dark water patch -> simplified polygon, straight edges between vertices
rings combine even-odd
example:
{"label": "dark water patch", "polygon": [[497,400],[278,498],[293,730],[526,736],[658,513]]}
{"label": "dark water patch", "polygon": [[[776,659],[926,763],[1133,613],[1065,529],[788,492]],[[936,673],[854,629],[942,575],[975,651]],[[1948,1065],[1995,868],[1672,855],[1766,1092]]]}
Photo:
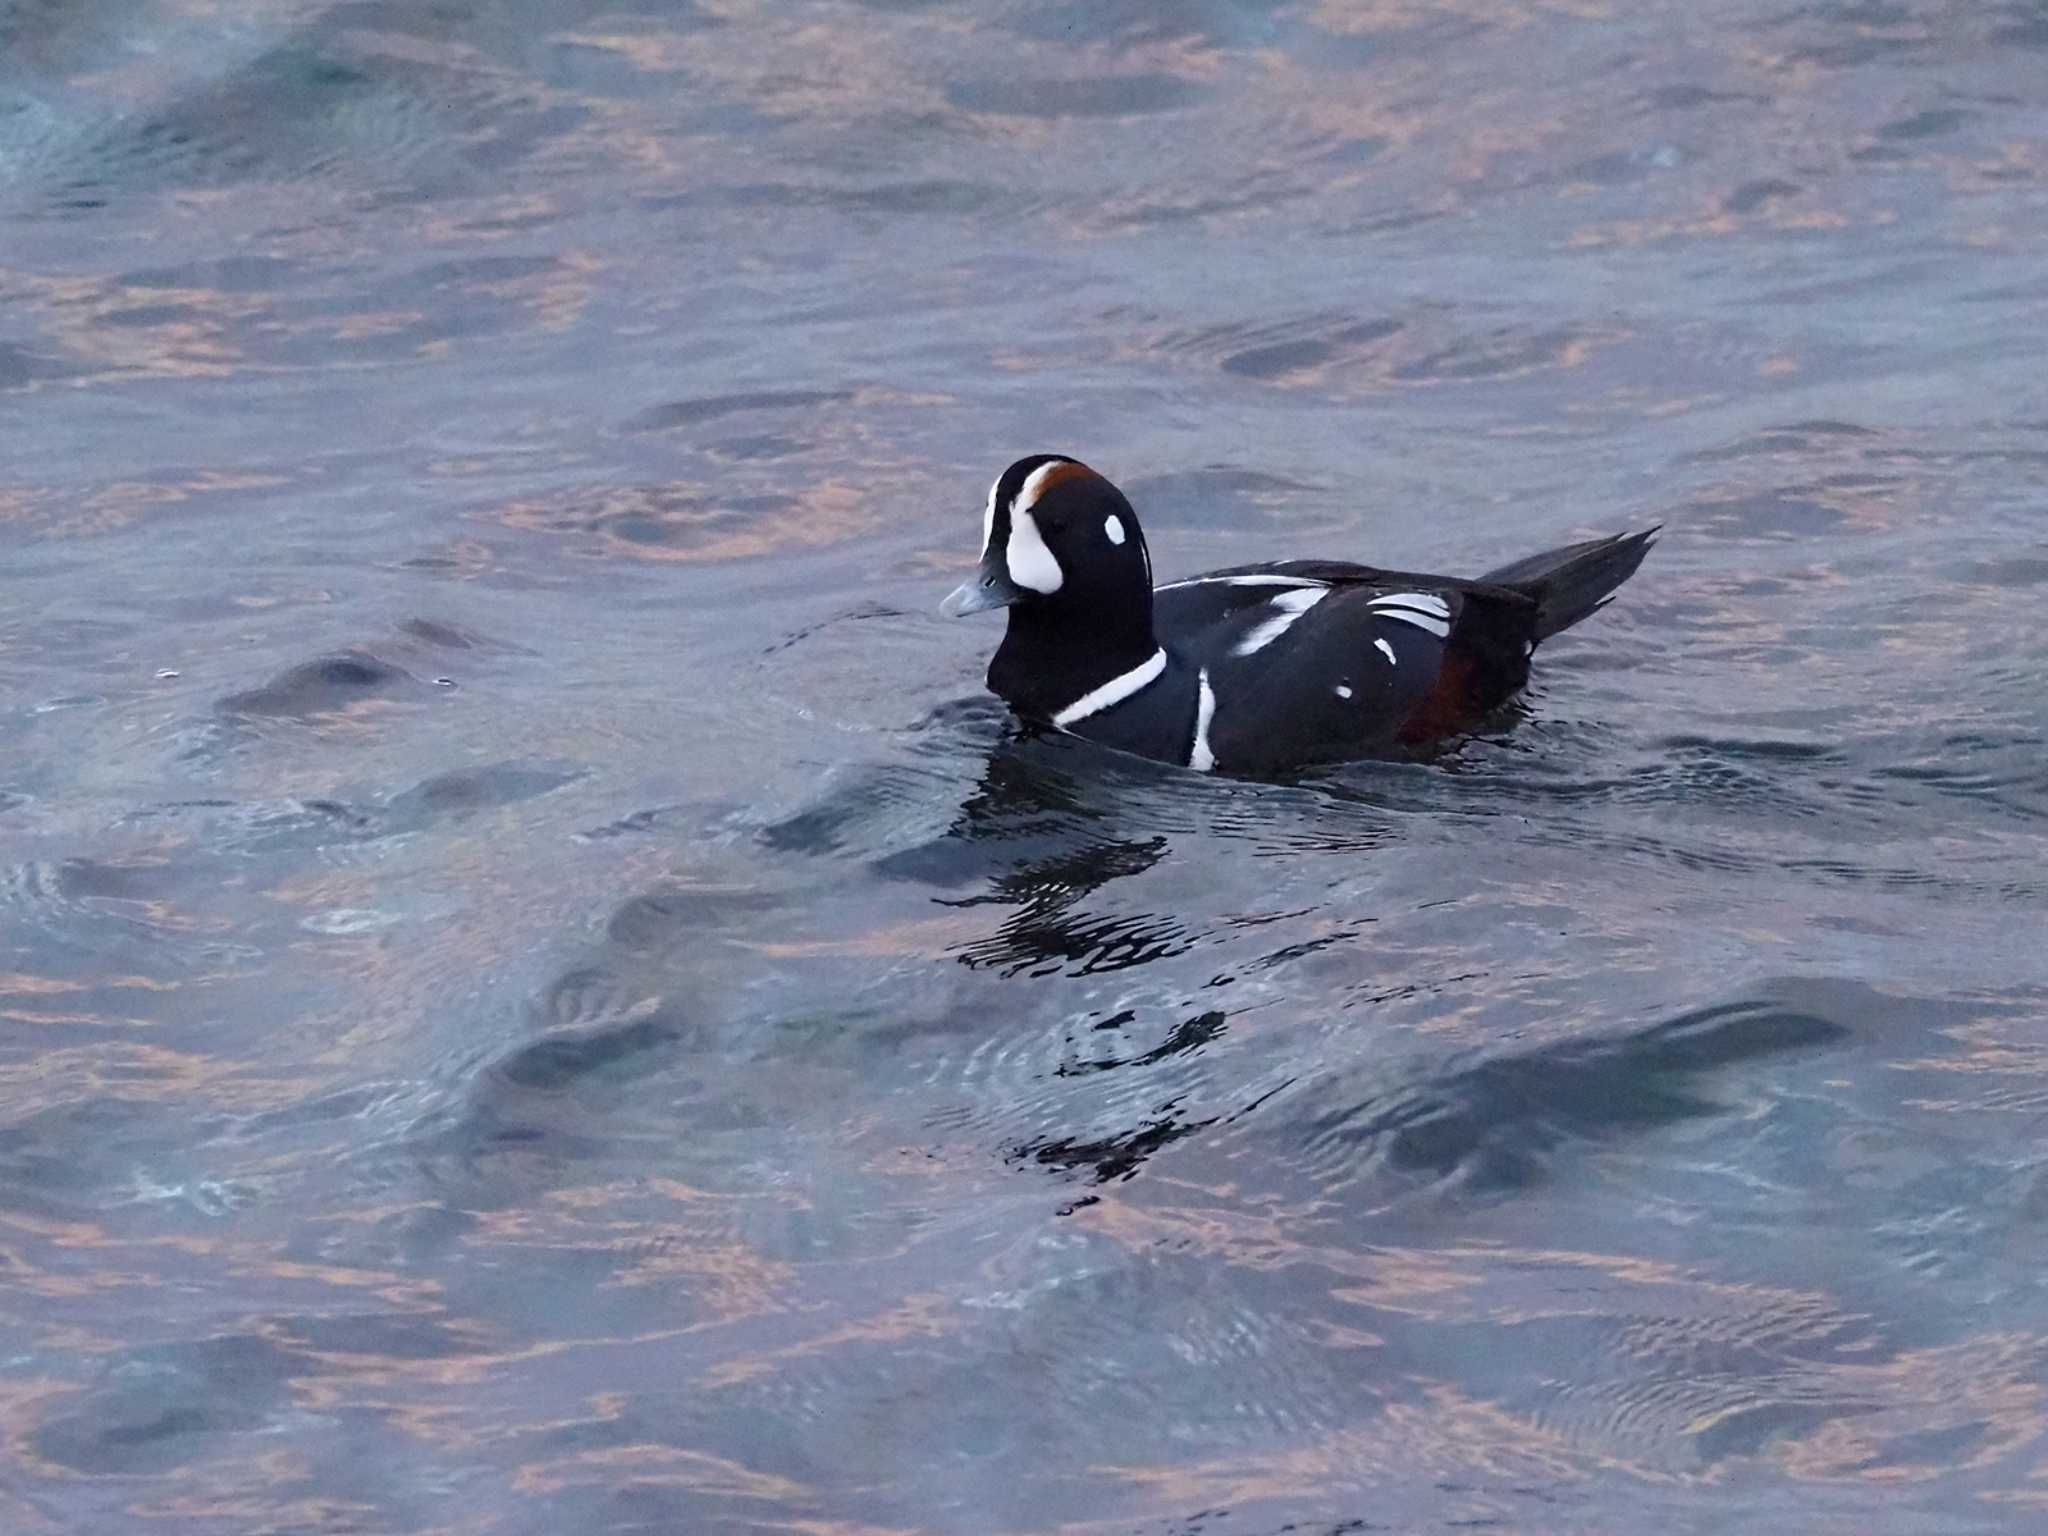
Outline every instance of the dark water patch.
{"label": "dark water patch", "polygon": [[1140,116],[1183,108],[1198,100],[1203,92],[1195,82],[1171,75],[1134,74],[1082,79],[998,77],[948,86],[948,100],[963,111],[992,115],[1050,119]]}
{"label": "dark water patch", "polygon": [[580,488],[493,508],[490,514],[516,528],[576,539],[579,552],[595,557],[665,558],[679,554],[703,557],[767,553],[786,544],[812,543],[821,530],[803,515],[794,496],[763,493],[717,498],[686,486],[643,484]]}
{"label": "dark water patch", "polygon": [[758,434],[743,437],[724,439],[707,445],[706,451],[715,459],[733,463],[769,462],[796,457],[810,451],[811,444],[791,436],[779,434]]}
{"label": "dark water patch", "polygon": [[1130,1179],[1159,1151],[1212,1125],[1215,1118],[1194,1119],[1180,1117],[1176,1101],[1160,1105],[1158,1115],[1132,1131],[1096,1138],[1066,1137],[1035,1141],[1019,1146],[1011,1155],[1013,1161],[1029,1161],[1061,1171],[1085,1172],[1098,1184]]}
{"label": "dark water patch", "polygon": [[2048,552],[2041,555],[2017,555],[1983,561],[1970,568],[1971,579],[1991,586],[2021,589],[2048,584]]}
{"label": "dark water patch", "polygon": [[1145,348],[1170,359],[1185,359],[1214,366],[1227,375],[1262,382],[1304,381],[1321,370],[1363,363],[1375,354],[1378,344],[1404,331],[1403,322],[1383,317],[1362,320],[1354,316],[1324,312],[1278,320],[1245,321],[1163,332]]}
{"label": "dark water patch", "polygon": [[1706,462],[1782,456],[1797,458],[1833,450],[1837,445],[1881,439],[1885,434],[1853,423],[1831,420],[1810,420],[1767,429],[1722,446],[1699,451],[1691,456],[1695,460]]}
{"label": "dark water patch", "polygon": [[2030,819],[2048,816],[2048,764],[2043,761],[2044,742],[2037,736],[2000,737],[1958,736],[1943,742],[1941,757],[1930,761],[1878,765],[1870,770],[1870,777],[1881,783],[1901,783],[1923,788],[1942,796],[1995,806]]}
{"label": "dark water patch", "polygon": [[1849,0],[1804,6],[1777,25],[1801,28],[1812,39],[1792,46],[1783,57],[1783,66],[1811,65],[1826,69],[1848,70],[1878,63],[1901,63],[1940,44],[1942,32],[1935,20],[1917,9],[1883,0]]}
{"label": "dark water patch", "polygon": [[[1101,974],[1149,964],[1183,954],[1202,942],[1202,935],[1172,916],[1152,914],[1106,916],[1072,910],[1077,896],[1066,891],[1052,897],[1032,899],[985,938],[959,946],[955,952],[964,966],[989,969],[1004,977]],[[1106,879],[1137,873],[1158,857],[1150,850],[1126,845],[1116,850],[1089,850],[1092,872]]]}
{"label": "dark water patch", "polygon": [[[774,655],[805,642],[838,625],[874,620],[902,619],[917,616],[905,610],[873,602],[864,602],[799,627],[763,650],[763,655]],[[948,718],[921,722],[920,729],[954,723]]]}
{"label": "dark water patch", "polygon": [[1943,136],[1954,132],[1969,120],[1969,113],[1954,109],[1931,109],[1885,123],[1878,129],[1879,137],[1890,140],[1913,140]]}
{"label": "dark water patch", "polygon": [[399,827],[424,826],[447,819],[515,805],[541,796],[584,777],[584,770],[543,767],[512,761],[436,775],[393,797],[386,808],[390,820]]}
{"label": "dark water patch", "polygon": [[24,389],[43,382],[75,377],[80,371],[76,366],[34,350],[0,340],[0,391]]}
{"label": "dark water patch", "polygon": [[[1055,1069],[1055,1076],[1071,1077],[1128,1067],[1149,1066],[1176,1056],[1193,1053],[1224,1033],[1227,1015],[1220,1010],[1212,1010],[1177,1024],[1160,1044],[1133,1057],[1097,1057],[1063,1063]],[[1123,1024],[1132,1022],[1135,1016],[1127,1012],[1092,1027],[1098,1031],[1121,1028]]]}
{"label": "dark water patch", "polygon": [[411,281],[431,290],[446,289],[465,290],[521,281],[563,270],[560,261],[554,257],[494,255],[474,256],[432,264],[413,273]]}
{"label": "dark water patch", "polygon": [[763,847],[778,854],[878,858],[903,851],[895,846],[940,809],[948,783],[936,774],[906,767],[875,767],[848,773],[806,807],[763,826],[758,837]]}
{"label": "dark water patch", "polygon": [[1746,541],[1824,538],[1843,522],[1844,512],[1816,498],[1786,490],[1729,494],[1687,502],[1678,515],[1690,533],[1706,538]]}
{"label": "dark water patch", "polygon": [[580,830],[575,835],[579,841],[600,841],[657,832],[687,810],[682,804],[647,808],[629,813],[597,827]]}
{"label": "dark water patch", "polygon": [[1643,104],[1653,111],[1678,111],[1718,105],[1745,105],[1768,106],[1772,98],[1760,94],[1719,90],[1694,83],[1674,83],[1654,88],[1644,94]]}
{"label": "dark water patch", "polygon": [[655,432],[696,425],[732,414],[790,410],[809,410],[843,403],[853,398],[850,390],[783,390],[743,392],[684,400],[648,409],[627,424],[630,431]]}
{"label": "dark water patch", "polygon": [[313,1358],[255,1334],[225,1334],[186,1343],[162,1344],[124,1351],[103,1367],[101,1380],[64,1413],[37,1429],[32,1440],[39,1455],[81,1474],[129,1476],[167,1472],[219,1451],[221,1436],[255,1432],[289,1406],[289,1383],[321,1374]]}
{"label": "dark water patch", "polygon": [[1236,465],[1203,465],[1198,469],[1180,469],[1159,475],[1146,475],[1123,484],[1124,494],[1143,516],[1146,528],[1240,528],[1249,522],[1277,523],[1285,517],[1289,502],[1313,493],[1318,487]]}
{"label": "dark water patch", "polygon": [[291,292],[306,276],[303,265],[277,257],[254,254],[226,256],[182,263],[174,266],[141,268],[121,274],[118,282],[122,288],[159,289],[193,289],[242,294]]}
{"label": "dark water patch", "polygon": [[1582,161],[1565,169],[1559,178],[1569,183],[1586,183],[1598,186],[1621,186],[1679,168],[1688,157],[1677,145],[1657,144],[1646,146],[1635,146]]}
{"label": "dark water patch", "polygon": [[17,1107],[0,1128],[0,1204],[41,1216],[74,1215],[135,1199],[146,1170],[153,1170],[158,1183],[170,1176],[166,1164],[177,1159],[175,1130],[165,1123],[163,1107],[134,1098],[97,1094],[62,1103]]}
{"label": "dark water patch", "polygon": [[464,1360],[485,1352],[486,1343],[445,1319],[357,1310],[321,1316],[293,1316],[275,1321],[272,1336],[277,1343],[312,1358],[356,1356],[384,1362],[418,1362],[445,1360],[459,1368]]}
{"label": "dark water patch", "polygon": [[1773,764],[1802,764],[1812,762],[1840,762],[1846,757],[1846,749],[1840,744],[1765,738],[1711,738],[1674,735],[1662,744],[1669,750],[1682,753],[1704,753],[1719,757]]}
{"label": "dark water patch", "polygon": [[1724,197],[1723,205],[1729,212],[1740,215],[1748,214],[1773,203],[1797,196],[1804,190],[1797,184],[1776,178],[1765,178],[1746,182]]}
{"label": "dark water patch", "polygon": [[1340,327],[1326,338],[1313,337],[1249,348],[1224,356],[1221,366],[1225,373],[1258,380],[1271,380],[1312,369],[1332,360],[1343,349],[1364,347],[1402,331],[1400,322],[1384,320]]}
{"label": "dark water patch", "polygon": [[[777,182],[746,183],[719,189],[717,203],[746,210],[777,208],[813,209],[867,215],[955,217],[986,210],[1005,201],[998,187],[958,180],[927,179],[853,185]],[[695,199],[683,199],[682,206]]]}
{"label": "dark water patch", "polygon": [[1004,20],[1003,27],[1019,36],[1069,49],[1104,43],[1132,47],[1194,39],[1218,48],[1245,45],[1272,38],[1277,23],[1266,6],[1215,5],[1211,0],[1057,0],[1053,4],[1021,8]]}
{"label": "dark water patch", "polygon": [[1600,339],[1596,333],[1568,327],[1521,335],[1509,327],[1486,334],[1469,336],[1393,366],[1390,376],[1397,382],[1413,384],[1452,384],[1497,381],[1567,366]]}
{"label": "dark water patch", "polygon": [[595,1080],[648,1071],[649,1060],[672,1055],[687,1034],[681,1022],[659,1016],[587,1027],[572,1033],[556,1033],[517,1048],[497,1062],[492,1070],[517,1087],[549,1092],[561,1091]]}
{"label": "dark water patch", "polygon": [[1989,41],[1996,46],[2048,50],[2048,5],[2043,5],[2040,0],[2013,0],[1999,9],[1999,14],[2010,20],[1992,30]]}
{"label": "dark water patch", "polygon": [[1395,1178],[1450,1181],[1471,1194],[1492,1199],[1524,1192],[1548,1179],[1556,1159],[1569,1145],[1637,1135],[1731,1110],[1711,1093],[1713,1076],[1769,1056],[1833,1046],[1849,1036],[1843,1023],[1775,1004],[1758,1002],[1723,1005],[1676,1017],[1628,1036],[1594,1041],[1569,1041],[1478,1062],[1414,1084],[1391,1089],[1303,1122],[1293,1132],[1319,1167],[1356,1169],[1382,1168]]}
{"label": "dark water patch", "polygon": [[230,1142],[246,1142],[273,1136],[286,1136],[362,1117],[389,1101],[403,1096],[403,1085],[382,1083],[349,1088],[321,1094],[283,1107],[229,1118],[220,1128],[217,1139]]}
{"label": "dark water patch", "polygon": [[644,990],[598,964],[571,969],[550,982],[536,1001],[535,1013],[546,1026],[580,1028],[628,1014],[637,1014],[654,1001]]}
{"label": "dark water patch", "polygon": [[247,61],[214,79],[197,81],[183,98],[122,120],[79,147],[50,191],[51,204],[61,210],[90,213],[169,186],[224,187],[268,175],[325,176],[344,170],[366,178],[388,174],[395,162],[433,150],[432,119],[417,102],[346,55],[309,41],[286,44]]}
{"label": "dark water patch", "polygon": [[91,958],[101,965],[113,958],[154,971],[161,965],[180,971],[249,959],[258,952],[225,936],[216,924],[200,917],[197,910],[210,859],[187,856],[119,860],[83,858],[32,861],[0,870],[0,919],[52,962],[59,953],[70,954],[73,965]]}
{"label": "dark water patch", "polygon": [[409,673],[365,651],[350,651],[295,666],[259,687],[226,696],[219,701],[218,708],[231,715],[284,717],[309,717],[340,712],[364,701],[394,696],[416,682]]}
{"label": "dark water patch", "polygon": [[422,617],[404,620],[397,628],[409,639],[439,650],[462,652],[479,652],[530,657],[540,654],[518,644],[458,623]]}
{"label": "dark water patch", "polygon": [[705,935],[751,931],[764,915],[785,907],[788,899],[775,893],[744,888],[671,884],[660,886],[630,898],[616,909],[605,928],[607,942],[629,953],[648,954],[664,952]]}

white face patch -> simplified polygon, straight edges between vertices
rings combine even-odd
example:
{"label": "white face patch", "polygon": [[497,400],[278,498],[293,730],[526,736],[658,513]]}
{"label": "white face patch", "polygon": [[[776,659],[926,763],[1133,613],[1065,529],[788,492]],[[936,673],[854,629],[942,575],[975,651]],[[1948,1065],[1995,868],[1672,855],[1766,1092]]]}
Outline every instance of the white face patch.
{"label": "white face patch", "polygon": [[1024,508],[1024,496],[1021,492],[1011,512],[1010,531],[1005,557],[1009,576],[1014,583],[1042,595],[1049,595],[1058,591],[1063,584],[1063,573],[1057,560],[1045,543],[1032,514]]}
{"label": "white face patch", "polygon": [[1110,514],[1104,522],[1104,533],[1113,545],[1120,546],[1124,544],[1126,536],[1122,522],[1116,514]]}

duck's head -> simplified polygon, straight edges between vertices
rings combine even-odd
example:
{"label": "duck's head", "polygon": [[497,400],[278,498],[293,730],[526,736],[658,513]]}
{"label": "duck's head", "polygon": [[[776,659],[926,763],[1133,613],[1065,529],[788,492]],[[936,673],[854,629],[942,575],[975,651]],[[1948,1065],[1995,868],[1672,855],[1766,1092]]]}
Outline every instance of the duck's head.
{"label": "duck's head", "polygon": [[991,485],[983,518],[984,538],[979,570],[946,599],[941,610],[952,617],[1015,605],[1018,615],[1058,612],[1123,623],[1141,620],[1150,631],[1151,566],[1140,525],[1126,498],[1111,482],[1076,460],[1062,455],[1036,454],[1015,461]]}

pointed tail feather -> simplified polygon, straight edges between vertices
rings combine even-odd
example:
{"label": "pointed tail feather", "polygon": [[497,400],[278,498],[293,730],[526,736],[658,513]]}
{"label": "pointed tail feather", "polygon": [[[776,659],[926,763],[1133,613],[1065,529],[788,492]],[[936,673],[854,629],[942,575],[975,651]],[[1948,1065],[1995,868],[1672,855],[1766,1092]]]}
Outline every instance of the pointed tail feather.
{"label": "pointed tail feather", "polygon": [[1644,531],[1587,541],[1522,559],[1487,573],[1481,580],[1520,591],[1537,601],[1536,640],[1543,640],[1570,627],[1604,606],[1614,592],[1638,567],[1661,528],[1654,526]]}

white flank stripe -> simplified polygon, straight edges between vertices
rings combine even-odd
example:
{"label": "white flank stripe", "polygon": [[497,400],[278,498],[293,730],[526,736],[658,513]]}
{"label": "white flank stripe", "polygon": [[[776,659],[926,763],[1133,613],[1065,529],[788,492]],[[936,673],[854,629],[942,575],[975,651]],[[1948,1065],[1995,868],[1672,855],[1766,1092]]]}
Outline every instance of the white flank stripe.
{"label": "white flank stripe", "polygon": [[1022,495],[1011,511],[1011,524],[1005,559],[1009,576],[1016,584],[1043,595],[1056,593],[1063,584],[1063,573],[1057,560],[1046,545],[1032,514],[1022,508]]}
{"label": "white flank stripe", "polygon": [[1447,602],[1436,594],[1408,592],[1387,594],[1371,599],[1370,606],[1377,608],[1383,605],[1389,605],[1414,609],[1441,619],[1449,619],[1449,608]]}
{"label": "white flank stripe", "polygon": [[1189,768],[1206,773],[1214,768],[1215,759],[1208,742],[1208,733],[1215,709],[1215,697],[1210,685],[1206,667],[1198,675],[1198,709],[1188,762]]}
{"label": "white flank stripe", "polygon": [[1384,595],[1371,600],[1369,606],[1375,614],[1416,627],[1439,638],[1447,638],[1449,631],[1449,606],[1441,596],[1428,593],[1405,592]]}
{"label": "white flank stripe", "polygon": [[1381,617],[1398,621],[1423,630],[1439,638],[1447,638],[1449,631],[1448,624],[1439,619],[1404,609],[1383,608],[1373,604],[1375,612]]}
{"label": "white flank stripe", "polygon": [[1396,654],[1386,639],[1380,637],[1374,641],[1375,647],[1384,653],[1389,662],[1390,666],[1398,666]]}
{"label": "white flank stripe", "polygon": [[1241,657],[1251,655],[1278,638],[1305,613],[1328,594],[1325,588],[1305,588],[1285,592],[1272,599],[1271,606],[1280,611],[1274,616],[1266,619],[1235,646],[1232,654]]}
{"label": "white flank stripe", "polygon": [[1302,578],[1274,575],[1259,574],[1230,576],[1197,576],[1166,584],[1155,590],[1169,590],[1194,585],[1214,583],[1248,587],[1273,586],[1308,589],[1327,590],[1327,584]]}
{"label": "white flank stripe", "polygon": [[1089,692],[1052,716],[1053,724],[1063,728],[1122,702],[1157,679],[1166,668],[1167,654],[1161,649],[1145,662]]}

